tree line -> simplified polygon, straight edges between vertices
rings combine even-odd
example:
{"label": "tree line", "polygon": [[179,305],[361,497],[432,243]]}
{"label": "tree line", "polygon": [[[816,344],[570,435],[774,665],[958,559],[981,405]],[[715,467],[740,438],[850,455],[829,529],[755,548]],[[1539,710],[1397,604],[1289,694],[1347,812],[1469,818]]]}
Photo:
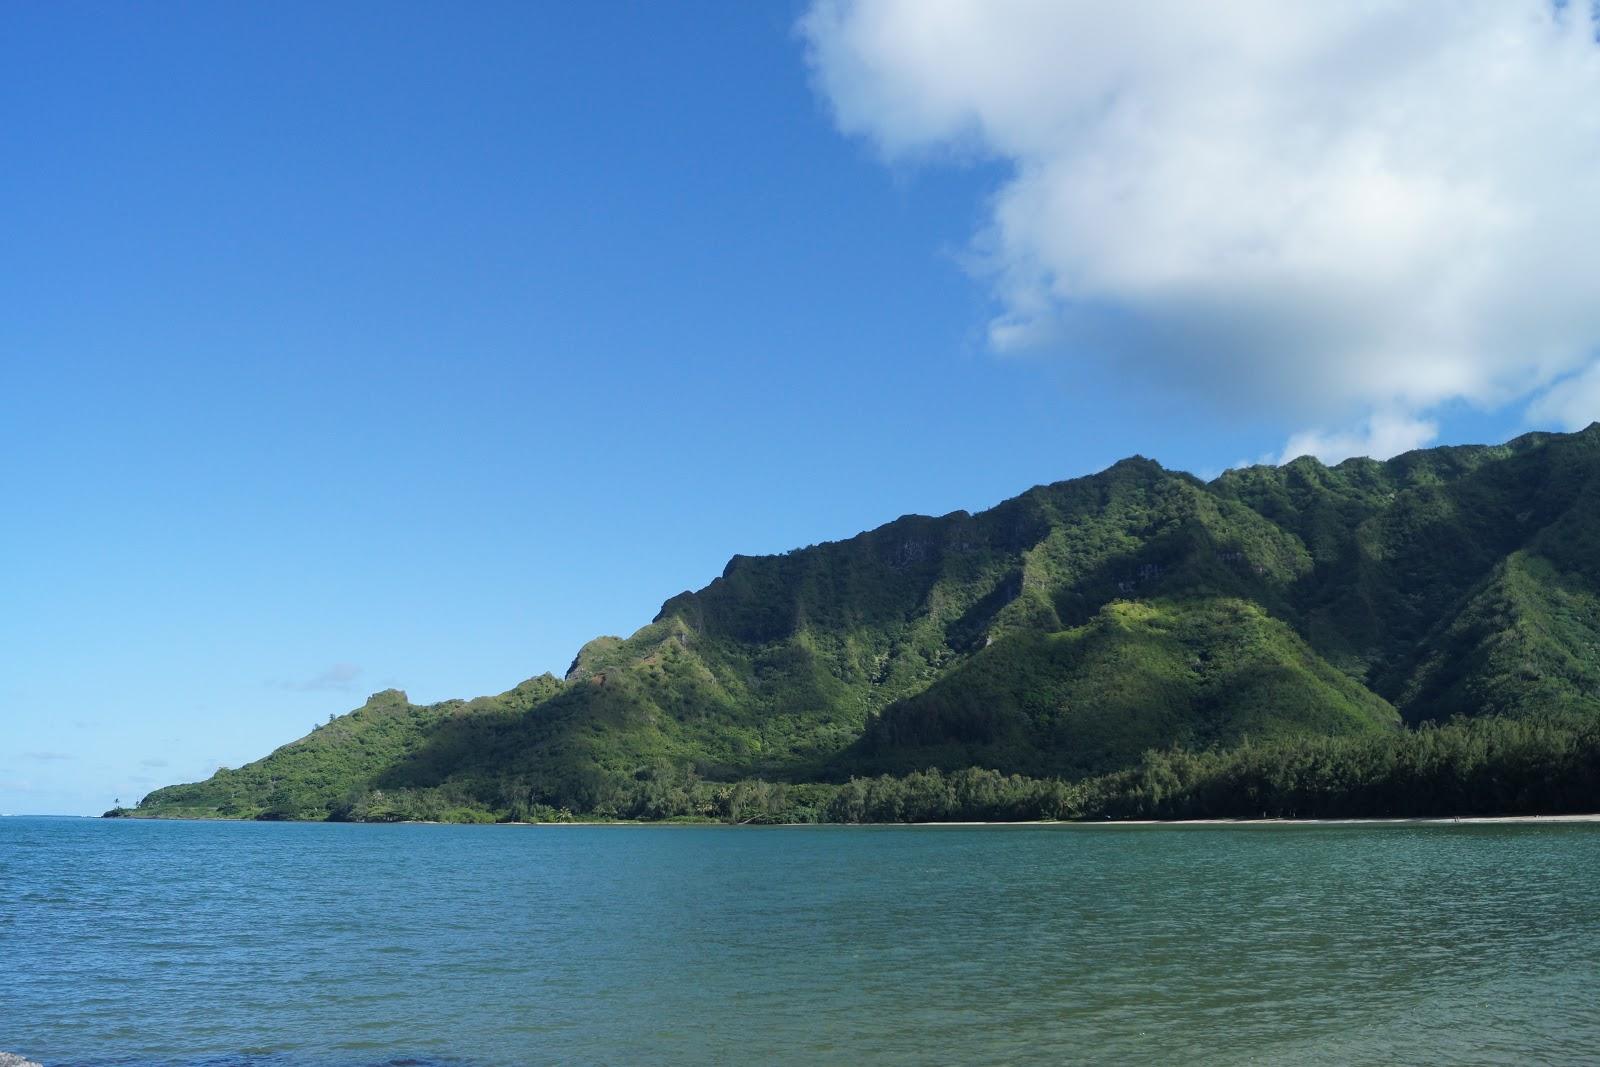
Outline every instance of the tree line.
{"label": "tree line", "polygon": [[686,820],[752,824],[1229,818],[1333,818],[1556,814],[1600,811],[1600,721],[1586,716],[1557,714],[1528,718],[1462,718],[1403,731],[1336,737],[1301,736],[1198,751],[1178,748],[1146,752],[1131,769],[1080,780],[1009,775],[991,769],[929,770],[835,782],[710,781],[657,768],[631,779],[594,775],[579,781],[548,783],[503,782],[487,797],[485,787],[380,791],[353,795],[327,814],[333,819],[540,822],[592,818],[657,821]]}

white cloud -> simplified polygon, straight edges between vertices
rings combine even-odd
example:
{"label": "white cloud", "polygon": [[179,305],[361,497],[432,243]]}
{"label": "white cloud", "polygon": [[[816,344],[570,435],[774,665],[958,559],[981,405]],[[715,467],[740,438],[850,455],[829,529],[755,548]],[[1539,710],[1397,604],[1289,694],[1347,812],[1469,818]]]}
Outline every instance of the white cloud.
{"label": "white cloud", "polygon": [[1438,428],[1434,422],[1391,411],[1380,411],[1368,416],[1358,428],[1338,431],[1309,430],[1292,435],[1276,462],[1283,463],[1307,454],[1330,464],[1351,456],[1389,457],[1423,446],[1437,436]]}
{"label": "white cloud", "polygon": [[[1600,301],[1592,296],[1600,261],[1600,55],[1589,5],[1538,0],[1217,0],[1151,0],[1135,5],[1039,0],[819,0],[801,23],[817,83],[844,131],[871,139],[888,158],[993,157],[1012,164],[975,246],[1002,309],[989,330],[995,348],[1057,347],[1116,362],[1133,379],[1198,395],[1220,411],[1265,406],[1300,423],[1358,428],[1298,435],[1291,443],[1325,456],[1415,447],[1431,437],[1430,408],[1455,399],[1491,408],[1522,400],[1584,366],[1600,340]],[[1568,420],[1566,399],[1533,406]]]}
{"label": "white cloud", "polygon": [[1534,401],[1528,410],[1531,416],[1542,423],[1560,426],[1566,429],[1579,429],[1600,418],[1600,364],[1595,364],[1580,373],[1559,382]]}

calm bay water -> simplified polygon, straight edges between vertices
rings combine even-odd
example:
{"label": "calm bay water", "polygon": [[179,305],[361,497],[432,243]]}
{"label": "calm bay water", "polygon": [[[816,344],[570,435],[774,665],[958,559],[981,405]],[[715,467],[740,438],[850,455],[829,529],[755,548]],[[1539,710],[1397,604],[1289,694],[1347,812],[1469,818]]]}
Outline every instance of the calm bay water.
{"label": "calm bay water", "polygon": [[176,823],[0,818],[0,1048],[54,1064],[370,1065],[400,1060],[467,1067],[562,1062],[1058,1062],[1317,1063],[1600,1061],[1600,827],[1587,825],[1150,828],[1064,827],[930,828],[467,827]]}

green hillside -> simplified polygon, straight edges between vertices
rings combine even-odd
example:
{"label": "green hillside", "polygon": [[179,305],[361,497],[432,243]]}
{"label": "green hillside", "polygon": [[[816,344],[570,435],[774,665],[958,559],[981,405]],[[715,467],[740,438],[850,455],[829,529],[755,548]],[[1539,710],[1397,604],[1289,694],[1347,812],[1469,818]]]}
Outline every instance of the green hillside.
{"label": "green hillside", "polygon": [[416,707],[392,691],[246,767],[150,794],[133,813],[156,816],[327,818],[523,818],[567,812],[633,817],[718,814],[781,802],[801,811],[823,804],[830,784],[857,775],[974,767],[1040,779],[1075,780],[1134,768],[1149,750],[1211,751],[1311,737],[1385,737],[1413,724],[1464,716],[1600,715],[1600,425],[1576,434],[1532,434],[1501,446],[1440,448],[1328,467],[1310,459],[1229,472],[1209,484],[1136,457],[1096,475],[1035,488],[982,513],[905,517],[853,538],[767,557],[736,556],[706,588],[673,597],[631,638],[599,637],[581,650],[564,679],[542,676],[499,696]]}
{"label": "green hillside", "polygon": [[1319,658],[1289,627],[1242,599],[1111,602],[1086,625],[1054,633],[1014,632],[979,652],[922,692],[874,717],[852,754],[861,771],[901,774],[929,767],[993,766],[1034,776],[1081,777],[1128,767],[1147,750],[1175,745],[1202,748],[1309,733],[1335,735],[1395,728],[1400,718],[1392,706]]}

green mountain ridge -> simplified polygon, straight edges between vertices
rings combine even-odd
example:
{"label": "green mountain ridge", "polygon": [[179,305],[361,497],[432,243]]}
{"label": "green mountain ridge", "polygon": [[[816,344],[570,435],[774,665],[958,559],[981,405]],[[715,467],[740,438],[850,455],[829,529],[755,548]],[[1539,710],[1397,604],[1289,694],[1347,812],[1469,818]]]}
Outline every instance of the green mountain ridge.
{"label": "green mountain ridge", "polygon": [[1600,423],[1576,434],[1530,434],[1503,445],[1444,447],[1328,467],[1310,458],[1228,472],[1209,483],[1136,456],[1091,476],[1037,487],[983,512],[905,517],[848,539],[764,557],[735,556],[708,586],[667,599],[654,620],[628,638],[600,637],[582,647],[563,680],[545,674],[497,696],[415,707],[393,690],[246,767],[150,793],[133,813],[154,816],[325,818],[527,818],[563,811],[611,816],[727,815],[782,793],[797,811],[826,802],[827,789],[854,776],[977,767],[998,774],[1073,781],[1130,771],[1153,749],[1211,750],[1308,738],[1377,737],[1457,716],[1600,715]]}

